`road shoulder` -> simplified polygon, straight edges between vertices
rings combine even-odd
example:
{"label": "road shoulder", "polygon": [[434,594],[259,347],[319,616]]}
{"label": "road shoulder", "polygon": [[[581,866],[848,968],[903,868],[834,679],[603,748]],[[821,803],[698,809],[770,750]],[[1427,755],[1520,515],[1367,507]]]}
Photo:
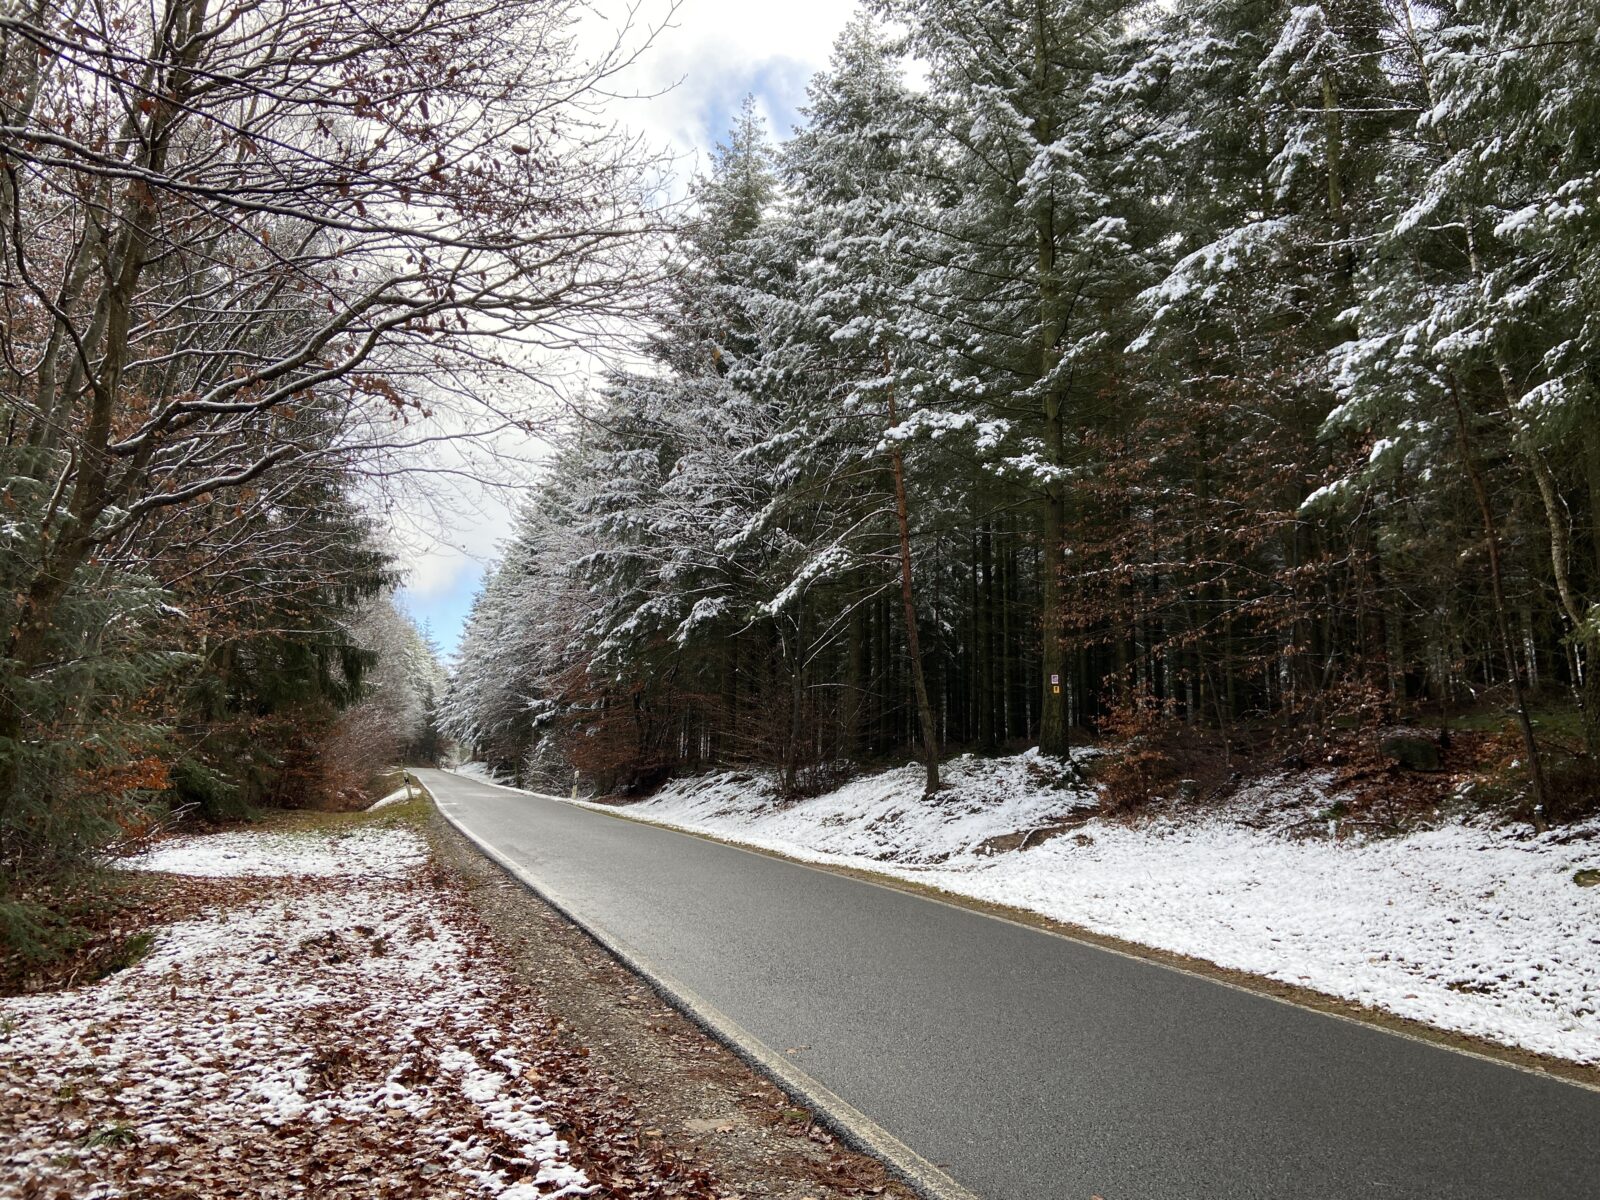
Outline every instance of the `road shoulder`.
{"label": "road shoulder", "polygon": [[581,1050],[594,1070],[613,1083],[651,1123],[639,1131],[703,1162],[732,1197],[817,1200],[874,1195],[911,1200],[916,1193],[892,1177],[877,1160],[844,1147],[807,1108],[799,1107],[779,1088],[676,1009],[568,919],[504,871],[436,811],[425,828],[438,860],[462,885],[470,902],[503,951],[505,969],[542,995],[559,1020],[562,1039]]}

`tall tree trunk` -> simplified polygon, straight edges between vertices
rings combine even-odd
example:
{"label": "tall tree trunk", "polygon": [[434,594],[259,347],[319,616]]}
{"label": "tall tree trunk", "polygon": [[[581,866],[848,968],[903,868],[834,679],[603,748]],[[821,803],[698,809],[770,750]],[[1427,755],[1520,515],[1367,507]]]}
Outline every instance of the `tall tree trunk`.
{"label": "tall tree trunk", "polygon": [[[1055,215],[1051,203],[1041,203],[1035,222],[1039,336],[1037,372],[1042,388],[1044,449],[1054,476],[1046,484],[1042,517],[1041,592],[1041,665],[1040,752],[1047,756],[1071,759],[1065,690],[1067,670],[1064,621],[1064,575],[1066,541],[1064,387],[1058,377],[1066,322],[1058,272]],[[1038,107],[1034,133],[1042,147],[1054,142],[1055,128],[1048,115],[1054,102],[1044,0],[1034,0],[1034,82]]]}
{"label": "tall tree trunk", "polygon": [[[1070,734],[1066,717],[1065,682],[1067,663],[1064,623],[1064,585],[1066,520],[1064,503],[1059,483],[1050,485],[1045,497],[1041,555],[1041,691],[1039,739],[1041,754],[1059,758],[1070,758]],[[1061,423],[1058,401],[1047,410],[1047,430],[1048,444],[1059,444]],[[1056,436],[1048,437],[1051,428]]]}
{"label": "tall tree trunk", "polygon": [[1474,455],[1466,410],[1457,387],[1452,383],[1450,393],[1456,419],[1459,450],[1478,506],[1488,548],[1491,588],[1498,634],[1511,668],[1510,679],[1518,724],[1527,757],[1535,804],[1533,824],[1542,832],[1547,826],[1547,791],[1540,752],[1531,722],[1520,672],[1516,668],[1515,649],[1504,588],[1499,534],[1488,492]]}
{"label": "tall tree trunk", "polygon": [[1001,580],[1000,595],[1001,704],[1000,723],[1002,743],[1010,742],[1017,733],[1017,713],[1025,711],[1025,706],[1017,705],[1015,678],[1020,662],[1020,649],[1014,636],[1012,617],[1016,575],[1016,536],[1015,519],[1007,518],[1006,539],[1000,561]]}
{"label": "tall tree trunk", "polygon": [[783,792],[788,798],[798,795],[798,772],[803,733],[804,685],[804,606],[803,601],[797,608],[792,640],[785,655],[789,666],[789,693],[788,697],[789,717],[783,769]]}
{"label": "tall tree trunk", "polygon": [[1000,741],[997,730],[995,621],[994,616],[994,578],[992,525],[986,523],[979,529],[979,591],[976,607],[978,619],[977,651],[980,657],[976,667],[979,683],[979,704],[977,733],[980,749],[986,752],[996,751]]}
{"label": "tall tree trunk", "polygon": [[[924,673],[914,595],[907,494],[904,480],[903,457],[898,441],[891,441],[890,446],[900,561],[900,581],[911,676],[919,722],[925,771],[925,793],[930,795],[940,790],[939,751],[934,714],[929,697]],[[888,415],[891,426],[898,423],[893,381],[888,384]]]}
{"label": "tall tree trunk", "polygon": [[862,725],[862,699],[867,686],[866,670],[868,630],[866,604],[857,604],[851,613],[849,625],[847,659],[847,680],[841,703],[842,749],[844,758],[856,759],[863,751]]}
{"label": "tall tree trunk", "polygon": [[[1589,493],[1590,548],[1593,561],[1591,567],[1591,582],[1600,585],[1600,401],[1591,401],[1591,415],[1585,424],[1584,451],[1586,481]],[[1580,648],[1579,663],[1582,674],[1582,699],[1586,747],[1592,769],[1600,769],[1600,651],[1591,641]],[[1596,379],[1593,386],[1600,387],[1600,379]]]}

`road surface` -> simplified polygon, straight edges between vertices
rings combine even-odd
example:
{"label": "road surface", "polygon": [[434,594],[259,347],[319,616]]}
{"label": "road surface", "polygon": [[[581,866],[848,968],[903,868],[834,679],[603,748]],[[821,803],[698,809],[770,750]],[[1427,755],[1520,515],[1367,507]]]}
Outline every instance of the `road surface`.
{"label": "road surface", "polygon": [[447,816],[603,940],[715,1010],[791,1069],[797,1069],[984,1200],[1380,1200],[1593,1200],[1600,1195],[1600,1092],[1327,1016],[1039,931],[869,883],[443,772],[418,772]]}

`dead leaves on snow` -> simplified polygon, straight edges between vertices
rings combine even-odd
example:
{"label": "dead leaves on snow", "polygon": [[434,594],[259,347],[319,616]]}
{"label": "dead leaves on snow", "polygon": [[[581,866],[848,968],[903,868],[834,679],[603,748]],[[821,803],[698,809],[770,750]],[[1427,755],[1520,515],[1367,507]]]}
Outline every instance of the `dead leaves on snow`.
{"label": "dead leaves on snow", "polygon": [[[589,1067],[585,1050],[563,1045],[538,998],[497,966],[497,950],[447,875],[432,868],[373,888],[359,881],[294,878],[252,880],[249,889],[230,887],[229,925],[213,921],[208,937],[232,943],[206,957],[152,963],[75,991],[8,1002],[11,1027],[0,1061],[0,1176],[10,1181],[0,1192],[28,1200],[84,1197],[107,1187],[135,1200],[145,1197],[483,1197],[520,1183],[549,1195],[560,1186],[559,1170],[577,1166],[606,1196],[644,1200],[709,1200],[722,1194],[706,1166],[657,1138],[646,1137],[633,1107]],[[219,900],[215,882],[194,878],[169,885],[197,898],[170,908],[191,917]],[[529,1121],[539,1121],[565,1143],[565,1155],[527,1154]],[[273,1086],[291,1102],[273,1113]]]}

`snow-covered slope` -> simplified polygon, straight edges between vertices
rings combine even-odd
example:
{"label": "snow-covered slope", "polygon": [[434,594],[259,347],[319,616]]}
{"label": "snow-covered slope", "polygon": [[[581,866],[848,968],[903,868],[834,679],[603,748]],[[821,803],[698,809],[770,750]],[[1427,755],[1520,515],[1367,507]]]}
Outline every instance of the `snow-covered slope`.
{"label": "snow-covered slope", "polygon": [[989,760],[966,755],[942,766],[945,788],[934,801],[923,800],[924,769],[918,763],[856,779],[835,791],[788,806],[776,803],[774,779],[753,772],[728,772],[674,781],[652,798],[628,808],[628,814],[672,823],[791,853],[871,859],[875,862],[922,866],[977,854],[988,841],[1086,816],[1096,805],[1095,793],[1085,785],[1056,787],[1056,771],[1046,771],[1035,751],[1013,758]]}
{"label": "snow-covered slope", "polygon": [[627,810],[631,815],[816,861],[871,868],[961,894],[1030,910],[1114,936],[1311,988],[1435,1025],[1579,1062],[1600,1061],[1600,889],[1576,886],[1574,872],[1600,866],[1600,821],[1542,836],[1483,822],[1454,823],[1388,840],[1333,839],[1320,815],[1329,802],[1318,776],[1270,779],[1209,813],[1167,814],[1135,822],[1095,817],[1088,788],[1048,786],[1032,754],[997,761],[963,757],[946,766],[947,791],[928,801],[921,796],[921,770],[913,765],[854,781],[832,793],[784,806],[774,800],[770,780],[742,771],[681,780]]}

